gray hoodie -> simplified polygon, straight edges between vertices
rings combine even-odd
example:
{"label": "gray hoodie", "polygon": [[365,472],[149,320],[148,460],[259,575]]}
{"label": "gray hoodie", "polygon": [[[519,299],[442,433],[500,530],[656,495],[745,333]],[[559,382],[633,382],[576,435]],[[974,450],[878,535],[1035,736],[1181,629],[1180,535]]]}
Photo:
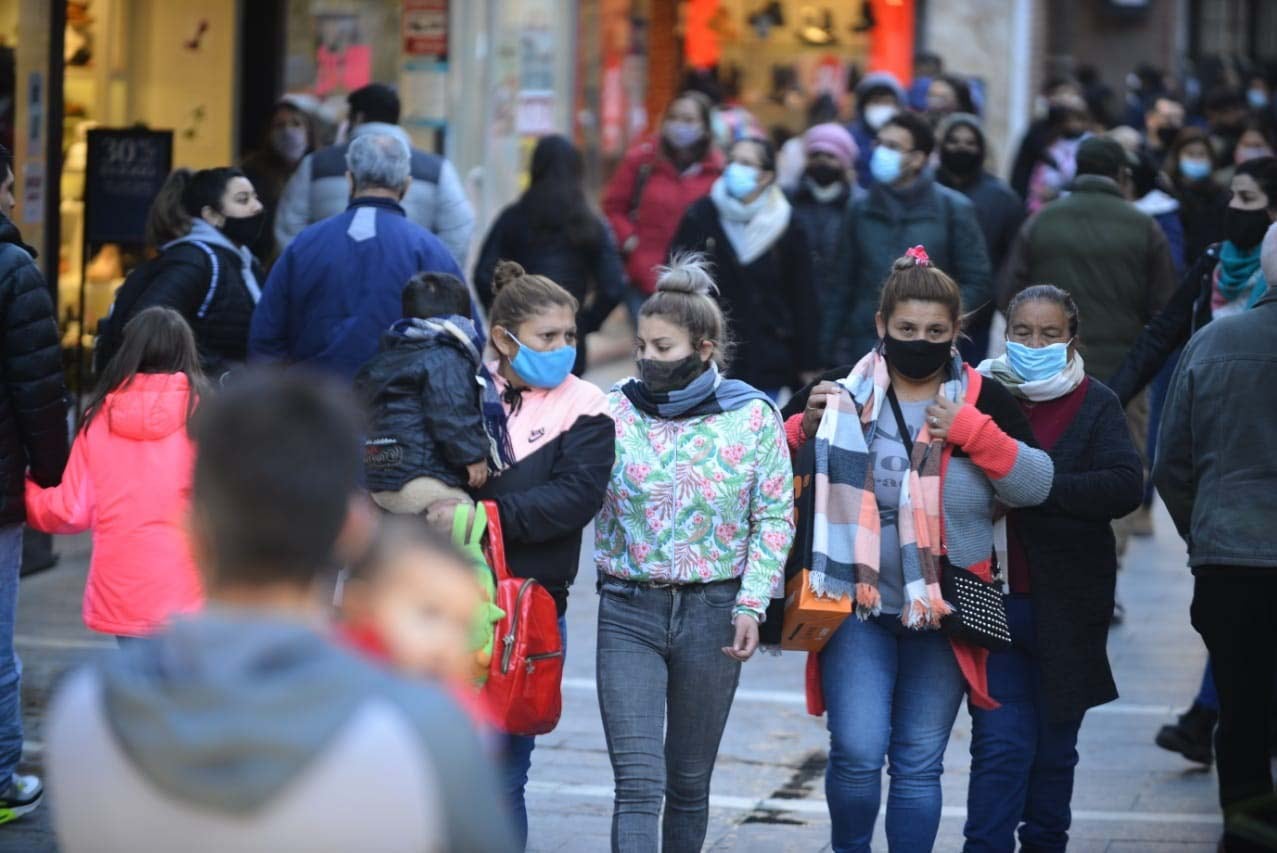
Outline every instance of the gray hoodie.
{"label": "gray hoodie", "polygon": [[337,648],[308,626],[244,612],[216,611],[176,625],[164,635],[131,646],[73,674],[57,693],[48,724],[48,768],[58,837],[63,851],[345,851],[357,849],[503,851],[515,849],[493,772],[466,717],[442,692],[424,685],[405,683]]}

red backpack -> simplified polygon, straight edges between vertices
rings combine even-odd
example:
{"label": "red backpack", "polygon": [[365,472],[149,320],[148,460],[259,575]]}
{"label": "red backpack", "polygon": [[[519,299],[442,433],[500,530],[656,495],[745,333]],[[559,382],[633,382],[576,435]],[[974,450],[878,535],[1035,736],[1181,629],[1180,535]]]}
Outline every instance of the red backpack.
{"label": "red backpack", "polygon": [[506,613],[497,625],[488,679],[483,689],[483,697],[499,728],[507,734],[529,736],[548,733],[556,727],[561,714],[561,685],[564,661],[564,649],[559,630],[556,604],[550,593],[537,580],[513,577],[507,567],[499,513],[496,503],[484,502],[488,519],[487,558],[497,580],[496,604]]}

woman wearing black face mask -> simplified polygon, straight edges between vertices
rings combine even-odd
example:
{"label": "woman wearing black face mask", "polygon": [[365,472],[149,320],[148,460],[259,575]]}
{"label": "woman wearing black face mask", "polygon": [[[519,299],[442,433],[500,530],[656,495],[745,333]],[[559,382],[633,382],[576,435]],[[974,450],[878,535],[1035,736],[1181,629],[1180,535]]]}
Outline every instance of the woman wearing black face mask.
{"label": "woman wearing black face mask", "polygon": [[193,172],[183,169],[173,172],[155,204],[166,209],[152,209],[151,221],[168,223],[163,230],[181,235],[158,246],[161,255],[152,262],[144,289],[128,308],[123,321],[148,307],[157,305],[176,309],[193,328],[205,372],[214,381],[245,360],[250,321],[265,278],[250,248],[261,232],[265,214],[253,186],[239,169],[222,167]]}
{"label": "woman wearing black face mask", "polygon": [[[986,142],[980,119],[970,114],[956,113],[949,116],[940,126],[938,136],[939,167],[935,175],[938,182],[967,196],[974,204],[994,275],[993,281],[999,280],[1004,263],[1014,239],[1025,219],[1024,202],[1008,184],[985,170]],[[967,333],[973,343],[973,351],[983,353],[988,350],[988,331],[994,306],[988,305],[987,310],[967,319]]]}
{"label": "woman wearing black face mask", "polygon": [[1148,325],[1108,384],[1125,405],[1149,383],[1176,350],[1186,342],[1194,332],[1215,318],[1245,311],[1263,296],[1269,284],[1264,279],[1259,260],[1261,241],[1270,224],[1277,219],[1277,158],[1265,157],[1248,161],[1238,166],[1232,180],[1231,199],[1223,218],[1224,240],[1208,247],[1184,277],[1168,304]]}
{"label": "woman wearing black face mask", "polygon": [[802,139],[805,167],[798,186],[788,194],[794,217],[805,230],[816,281],[816,294],[822,313],[825,309],[825,299],[836,279],[847,276],[836,266],[839,240],[850,203],[868,193],[855,183],[854,163],[860,155],[854,139],[844,126],[834,123],[824,123],[808,128]]}
{"label": "woman wearing black face mask", "polygon": [[987,652],[940,633],[940,619],[950,611],[939,589],[947,566],[963,567],[989,581],[992,569],[995,502],[1012,508],[1038,505],[1048,497],[1054,471],[1049,455],[1036,448],[1030,425],[1011,394],[998,382],[985,381],[956,354],[962,303],[957,283],[931,264],[921,246],[897,261],[883,287],[876,323],[882,343],[853,366],[831,371],[821,383],[802,392],[785,408],[787,437],[794,452],[807,440],[821,441],[827,453],[816,453],[814,541],[823,552],[811,556],[811,590],[821,596],[852,599],[857,614],[845,619],[808,667],[808,709],[827,709],[831,744],[826,784],[835,850],[869,851],[881,799],[881,768],[890,755],[892,796],[887,800],[886,839],[891,850],[932,850],[941,814],[941,776],[944,751],[964,693],[976,707],[992,708],[986,669]]}
{"label": "woman wearing black face mask", "polygon": [[743,663],[752,656],[759,642],[759,623],[780,583],[792,536],[793,474],[779,416],[767,396],[741,381],[723,378],[718,371],[728,345],[726,324],[703,256],[677,256],[658,273],[657,292],[640,309],[637,340],[639,377],[620,384],[608,397],[616,429],[616,460],[604,504],[596,523],[596,557],[600,594],[597,657],[599,703],[615,776],[615,801],[612,835],[614,851],[700,851],[705,838],[710,777]]}

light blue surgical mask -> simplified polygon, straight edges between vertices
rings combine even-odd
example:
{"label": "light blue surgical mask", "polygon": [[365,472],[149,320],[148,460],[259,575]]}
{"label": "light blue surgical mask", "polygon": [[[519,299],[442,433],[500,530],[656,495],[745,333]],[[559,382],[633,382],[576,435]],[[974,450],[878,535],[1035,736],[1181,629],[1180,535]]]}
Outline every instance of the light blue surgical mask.
{"label": "light blue surgical mask", "polygon": [[1262,110],[1268,107],[1269,101],[1268,94],[1262,90],[1251,88],[1246,91],[1247,102],[1250,107],[1255,110]]}
{"label": "light blue surgical mask", "polygon": [[1042,381],[1053,377],[1065,369],[1068,363],[1068,341],[1051,344],[1045,347],[1035,348],[1009,340],[1006,345],[1006,355],[1008,364],[1026,382]]}
{"label": "light blue surgical mask", "polygon": [[553,389],[562,384],[571,372],[576,360],[576,347],[569,345],[548,351],[535,351],[524,345],[511,333],[507,332],[511,340],[519,345],[519,350],[510,363],[513,370],[520,378],[534,388]]}
{"label": "light blue surgical mask", "polygon": [[1208,178],[1212,173],[1212,165],[1209,159],[1190,157],[1180,157],[1179,162],[1179,171],[1189,181],[1199,181]]}
{"label": "light blue surgical mask", "polygon": [[723,173],[723,177],[727,193],[737,200],[741,200],[751,195],[758,187],[760,173],[756,167],[737,162],[730,162]]}
{"label": "light blue surgical mask", "polygon": [[875,181],[887,185],[893,184],[900,178],[903,168],[904,153],[879,145],[873,149],[870,162],[870,172]]}

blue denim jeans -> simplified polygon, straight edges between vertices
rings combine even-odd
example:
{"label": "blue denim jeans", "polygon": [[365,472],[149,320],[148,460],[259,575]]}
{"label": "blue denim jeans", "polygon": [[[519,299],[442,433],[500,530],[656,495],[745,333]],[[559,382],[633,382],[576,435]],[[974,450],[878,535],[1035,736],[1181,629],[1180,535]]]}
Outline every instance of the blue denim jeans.
{"label": "blue denim jeans", "polygon": [[597,680],[600,709],[615,780],[612,850],[627,853],[648,853],[660,849],[666,853],[694,853],[701,850],[707,830],[709,789],[718,750],[739,679],[741,664],[721,652],[734,638],[732,615],[739,586],[737,581],[654,589],[604,577],[600,585],[597,657]]}
{"label": "blue denim jeans", "polygon": [[1001,707],[990,711],[971,706],[972,725],[971,765],[964,853],[1014,853],[1017,829],[1022,851],[1065,851],[1071,819],[1070,805],[1078,756],[1076,748],[1081,719],[1058,723],[1049,719],[1042,700],[1033,610],[1030,597],[1017,595],[1005,599],[1014,646],[1009,651],[990,654],[988,665],[989,689]]}
{"label": "blue denim jeans", "polygon": [[[528,818],[525,799],[525,791],[531,765],[531,759],[535,746],[535,736],[505,735],[502,739],[501,757],[499,771],[515,826],[520,849],[525,848],[528,834]],[[558,622],[566,662],[567,641],[566,622],[564,617],[560,616]]]}
{"label": "blue denim jeans", "polygon": [[22,665],[14,647],[14,637],[22,552],[22,525],[0,528],[0,788],[5,787],[17,766],[22,754],[23,730],[21,715],[21,683]]}
{"label": "blue denim jeans", "polygon": [[863,622],[854,616],[845,620],[821,653],[821,675],[831,741],[826,779],[826,794],[832,822],[832,847],[835,853],[868,853],[881,800],[881,775],[884,759],[888,759],[889,789],[885,826],[889,849],[900,853],[931,850],[938,830],[942,801],[940,782],[946,745],[966,687],[949,641],[938,632],[906,630],[896,615],[883,615]]}

